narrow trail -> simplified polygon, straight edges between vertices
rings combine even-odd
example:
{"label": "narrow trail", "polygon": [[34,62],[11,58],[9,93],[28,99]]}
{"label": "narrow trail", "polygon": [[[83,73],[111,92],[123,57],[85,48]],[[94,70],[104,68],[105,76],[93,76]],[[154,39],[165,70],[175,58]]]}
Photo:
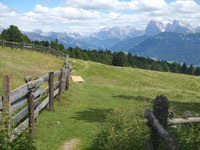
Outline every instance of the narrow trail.
{"label": "narrow trail", "polygon": [[71,139],[70,141],[66,141],[62,149],[63,150],[75,150],[76,145],[80,142],[80,139]]}

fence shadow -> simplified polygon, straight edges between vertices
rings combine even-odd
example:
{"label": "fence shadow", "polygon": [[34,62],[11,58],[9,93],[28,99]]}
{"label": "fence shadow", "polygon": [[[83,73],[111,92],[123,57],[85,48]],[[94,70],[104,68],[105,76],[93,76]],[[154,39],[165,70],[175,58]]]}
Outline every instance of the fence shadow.
{"label": "fence shadow", "polygon": [[143,96],[139,96],[141,95],[137,96],[125,95],[120,94],[120,95],[113,96],[113,98],[119,98],[125,100],[132,100],[143,101],[147,101],[151,102],[152,100],[153,99]]}
{"label": "fence shadow", "polygon": [[174,115],[177,115],[182,116],[184,111],[187,110],[191,111],[193,115],[199,115],[200,117],[200,101],[199,103],[197,102],[182,102],[174,101],[170,101],[170,108],[174,110],[177,114]]}
{"label": "fence shadow", "polygon": [[81,120],[88,122],[103,122],[105,119],[107,114],[111,112],[113,110],[111,109],[96,109],[90,108],[88,109],[83,111],[77,112],[76,111],[76,115],[75,117],[71,117],[72,119]]}

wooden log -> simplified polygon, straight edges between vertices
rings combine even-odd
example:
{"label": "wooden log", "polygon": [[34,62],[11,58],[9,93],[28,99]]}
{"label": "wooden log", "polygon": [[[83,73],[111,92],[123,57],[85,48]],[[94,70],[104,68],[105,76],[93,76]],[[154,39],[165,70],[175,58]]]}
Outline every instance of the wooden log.
{"label": "wooden log", "polygon": [[4,75],[4,80],[3,78],[4,82],[4,87],[3,85],[4,90],[3,103],[3,110],[8,113],[10,112],[10,104],[11,104],[10,100],[11,102],[10,97],[11,86],[10,79],[10,75]]}
{"label": "wooden log", "polygon": [[35,135],[35,123],[34,110],[35,106],[34,108],[34,96],[32,92],[28,93],[28,103],[29,117],[29,132],[30,136],[34,139]]}
{"label": "wooden log", "polygon": [[191,117],[186,119],[182,118],[176,118],[172,120],[168,120],[168,125],[177,125],[181,124],[194,123],[200,123],[200,117]]}
{"label": "wooden log", "polygon": [[64,82],[63,83],[64,75],[64,68],[62,68],[61,71],[60,82],[59,86],[59,90],[58,97],[57,96],[58,100],[61,100],[61,96],[63,84]]}
{"label": "wooden log", "polygon": [[162,137],[162,138],[167,146],[169,150],[179,150],[179,147],[175,140],[163,127],[159,122],[151,111],[147,109],[145,112],[144,117],[147,118],[152,127],[152,128],[156,129],[159,136]]}
{"label": "wooden log", "polygon": [[54,72],[50,72],[49,75],[49,108],[52,113],[54,110],[54,106],[53,108],[54,104],[54,93],[53,84]]}

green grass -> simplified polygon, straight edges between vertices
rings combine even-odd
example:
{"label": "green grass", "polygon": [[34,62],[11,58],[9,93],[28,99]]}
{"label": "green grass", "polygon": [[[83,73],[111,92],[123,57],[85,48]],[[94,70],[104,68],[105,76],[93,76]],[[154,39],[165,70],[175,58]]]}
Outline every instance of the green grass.
{"label": "green grass", "polygon": [[[114,67],[92,62],[86,62],[82,60],[70,59],[70,63],[76,71],[72,74],[82,76],[85,81],[84,83],[75,83],[71,82],[70,89],[62,94],[61,102],[55,101],[55,112],[53,113],[46,110],[42,112],[36,125],[36,145],[39,150],[57,150],[61,148],[65,141],[67,141],[76,138],[80,139],[80,142],[76,148],[78,150],[89,150],[91,146],[93,135],[97,130],[97,125],[104,120],[105,115],[115,108],[132,109],[151,107],[152,101],[156,96],[162,94],[168,97],[170,104],[170,108],[172,108],[177,116],[181,116],[184,110],[190,110],[195,114],[200,113],[200,77],[179,74],[167,73],[131,68]],[[21,84],[25,75],[32,75],[34,76],[46,74],[50,70],[57,70],[62,66],[63,61],[51,56],[46,55],[34,52],[26,51],[5,49],[5,50],[0,49],[0,75],[7,73],[12,74],[12,81],[16,80],[14,84],[13,88]],[[0,93],[2,93],[2,89],[0,89]]]}

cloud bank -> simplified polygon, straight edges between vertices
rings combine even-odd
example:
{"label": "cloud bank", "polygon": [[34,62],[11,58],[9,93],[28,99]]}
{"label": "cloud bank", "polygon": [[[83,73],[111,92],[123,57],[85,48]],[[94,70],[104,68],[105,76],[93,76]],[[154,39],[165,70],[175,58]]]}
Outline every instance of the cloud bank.
{"label": "cloud bank", "polygon": [[177,0],[168,4],[165,0],[133,0],[129,1],[109,0],[64,0],[59,7],[50,8],[40,5],[36,5],[32,11],[21,13],[11,8],[0,2],[0,26],[5,28],[12,24],[17,25],[21,30],[30,31],[38,29],[45,31],[70,32],[78,32],[84,34],[88,34],[95,31],[99,30],[103,27],[112,26],[132,26],[142,28],[144,28],[149,20],[158,20],[166,23],[170,21],[177,20],[190,24],[193,26],[199,25],[200,15],[200,5],[193,0]]}

